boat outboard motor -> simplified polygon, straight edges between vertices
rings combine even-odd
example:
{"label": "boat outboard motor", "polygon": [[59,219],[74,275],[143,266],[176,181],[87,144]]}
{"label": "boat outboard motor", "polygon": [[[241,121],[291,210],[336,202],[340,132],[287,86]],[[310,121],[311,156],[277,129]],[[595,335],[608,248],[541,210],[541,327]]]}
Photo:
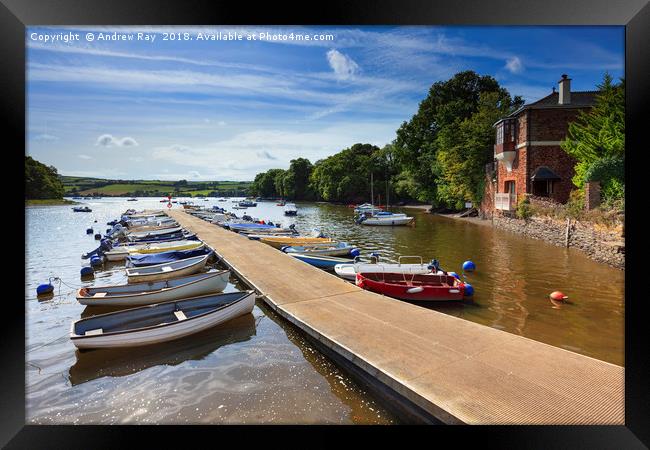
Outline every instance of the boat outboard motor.
{"label": "boat outboard motor", "polygon": [[430,263],[427,267],[430,270],[435,274],[436,273],[440,270],[440,264],[438,260],[436,259],[432,259]]}
{"label": "boat outboard motor", "polygon": [[360,224],[367,219],[367,216],[363,215],[361,215],[357,218],[356,223],[356,224]]}

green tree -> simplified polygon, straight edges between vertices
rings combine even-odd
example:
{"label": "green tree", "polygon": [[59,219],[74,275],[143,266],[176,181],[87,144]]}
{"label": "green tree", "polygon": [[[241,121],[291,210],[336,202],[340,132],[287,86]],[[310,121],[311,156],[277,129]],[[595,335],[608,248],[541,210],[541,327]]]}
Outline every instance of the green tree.
{"label": "green tree", "polygon": [[[450,171],[444,166],[446,158],[437,159],[437,154],[443,142],[438,140],[439,133],[448,127],[456,127],[476,113],[483,93],[494,92],[499,98],[510,99],[508,92],[491,76],[481,76],[471,70],[457,73],[450,80],[433,83],[427,96],[420,104],[417,112],[408,122],[404,122],[397,131],[397,137],[393,143],[395,160],[400,168],[400,174],[397,180],[397,187],[399,192],[408,194],[419,201],[431,201],[434,205],[446,202],[450,198],[452,187],[443,184],[443,193],[438,196],[439,181]],[[522,105],[522,99],[516,96],[510,103],[514,105]]]}
{"label": "green tree", "polygon": [[436,155],[437,166],[439,172],[437,196],[441,203],[460,209],[468,201],[478,204],[482,199],[485,175],[485,166],[492,158],[495,139],[494,123],[520,106],[522,102],[517,99],[513,100],[507,91],[501,90],[480,93],[476,111],[469,117],[462,120],[457,120],[443,127],[438,134],[436,144],[439,149]]}
{"label": "green tree", "polygon": [[[576,174],[573,178],[573,184],[579,188],[583,187],[591,167],[603,158],[608,158],[612,164],[622,167],[625,150],[625,87],[623,78],[618,85],[614,83],[612,78],[607,72],[603,78],[603,82],[598,86],[599,90],[594,107],[587,112],[581,111],[577,119],[569,125],[567,136],[560,146],[577,161],[575,168]],[[624,183],[623,179],[614,178],[619,183]],[[612,178],[603,181],[606,185]]]}
{"label": "green tree", "polygon": [[25,199],[61,199],[65,192],[63,185],[59,177],[57,170],[54,166],[47,166],[39,162],[28,156],[25,156]]}

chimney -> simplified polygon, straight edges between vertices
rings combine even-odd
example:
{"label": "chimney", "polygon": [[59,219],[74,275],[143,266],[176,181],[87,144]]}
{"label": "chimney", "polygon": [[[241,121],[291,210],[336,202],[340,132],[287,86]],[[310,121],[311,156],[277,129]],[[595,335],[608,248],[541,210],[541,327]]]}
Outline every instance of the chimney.
{"label": "chimney", "polygon": [[571,81],[566,74],[563,74],[561,79],[559,82],[559,95],[558,104],[571,104],[571,96],[570,83]]}

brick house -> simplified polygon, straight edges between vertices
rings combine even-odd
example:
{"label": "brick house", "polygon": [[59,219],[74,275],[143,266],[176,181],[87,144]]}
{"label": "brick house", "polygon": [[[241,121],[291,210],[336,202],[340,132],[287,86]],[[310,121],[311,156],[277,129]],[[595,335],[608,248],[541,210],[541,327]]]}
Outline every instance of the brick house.
{"label": "brick house", "polygon": [[484,214],[491,216],[494,210],[511,211],[515,209],[517,200],[523,194],[549,198],[561,203],[566,202],[573,187],[571,179],[574,175],[575,160],[561,149],[560,143],[567,135],[569,123],[577,118],[579,111],[590,109],[595,103],[596,91],[581,91],[571,92],[570,85],[571,79],[562,74],[558,90],[535,102],[525,105],[510,115],[501,119],[495,123],[496,139],[494,147],[494,163],[488,166],[488,180],[481,209]]}

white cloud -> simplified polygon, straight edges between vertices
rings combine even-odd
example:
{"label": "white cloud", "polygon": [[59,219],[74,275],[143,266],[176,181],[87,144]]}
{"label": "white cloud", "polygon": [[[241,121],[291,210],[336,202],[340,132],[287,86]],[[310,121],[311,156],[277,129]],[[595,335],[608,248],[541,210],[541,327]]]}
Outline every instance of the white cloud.
{"label": "white cloud", "polygon": [[86,159],[87,160],[92,159],[92,157],[84,154],[79,154],[78,157],[82,159]]}
{"label": "white cloud", "polygon": [[34,140],[39,141],[52,141],[59,140],[60,138],[56,136],[49,134],[44,133],[42,134],[36,135],[34,138]]}
{"label": "white cloud", "polygon": [[136,140],[130,137],[118,138],[110,134],[103,134],[98,137],[95,144],[97,146],[112,147],[110,146],[125,147],[130,147],[139,145]]}
{"label": "white cloud", "polygon": [[332,49],[327,52],[327,59],[330,66],[333,70],[337,78],[342,79],[348,79],[354,76],[359,70],[358,64],[349,57],[341,53],[334,49]]}
{"label": "white cloud", "polygon": [[198,179],[202,178],[201,177],[201,174],[197,171],[193,170],[188,172],[189,176],[189,178]]}
{"label": "white cloud", "polygon": [[523,65],[521,61],[518,57],[514,56],[514,57],[508,59],[505,66],[511,73],[515,74],[520,73],[523,69]]}

